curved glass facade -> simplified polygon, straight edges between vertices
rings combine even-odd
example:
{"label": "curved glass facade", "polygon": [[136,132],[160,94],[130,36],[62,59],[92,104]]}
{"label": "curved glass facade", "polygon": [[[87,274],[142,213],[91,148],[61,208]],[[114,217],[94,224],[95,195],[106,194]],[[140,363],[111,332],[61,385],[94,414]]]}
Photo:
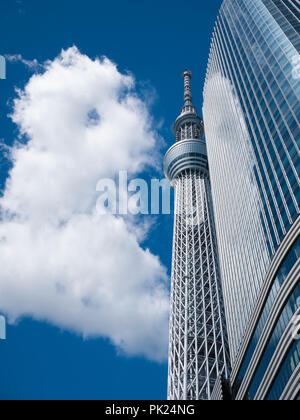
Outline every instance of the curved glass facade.
{"label": "curved glass facade", "polygon": [[[278,373],[266,398],[266,400],[279,400],[279,399],[283,392],[285,387],[296,368],[299,364],[300,356],[300,340],[294,342],[286,356],[285,360]],[[299,396],[297,398],[299,401]]]}
{"label": "curved glass facade", "polygon": [[[244,377],[257,345],[266,323],[270,314],[275,301],[282,286],[286,280],[289,274],[293,268],[297,263],[300,257],[300,237],[293,246],[289,252],[280,266],[274,279],[271,288],[269,292],[258,322],[247,350],[237,376],[236,382],[240,384]],[[299,297],[295,303],[295,309],[300,306],[300,290],[299,292]]]}
{"label": "curved glass facade", "polygon": [[294,315],[297,309],[300,308],[300,284],[298,284],[293,291],[286,305],[281,313],[271,336],[268,341],[268,343],[265,348],[263,355],[257,367],[256,372],[251,380],[251,383],[244,398],[253,400],[255,397],[262,380],[267,370],[269,364],[284,332],[288,326]]}
{"label": "curved glass facade", "polygon": [[[300,66],[299,3],[292,0],[224,0],[217,20],[213,36],[204,91],[204,102],[203,111],[218,239],[232,363],[240,363],[237,382],[242,382],[277,295],[282,287],[292,266],[299,263],[299,250],[288,253],[293,244],[287,240],[290,230],[299,218],[300,196],[300,160],[299,156],[300,138]],[[287,256],[269,288],[269,294],[264,298],[265,304],[260,314],[255,313],[271,266],[280,251]],[[249,326],[254,316],[259,317],[245,354],[241,360],[240,353],[249,332]],[[267,369],[266,363],[262,369],[258,365],[258,386]],[[297,258],[290,265],[292,255]],[[287,249],[281,246],[285,239]],[[280,270],[285,270],[285,275],[281,275]],[[298,249],[299,241],[293,246]],[[255,397],[254,390],[249,397]]]}

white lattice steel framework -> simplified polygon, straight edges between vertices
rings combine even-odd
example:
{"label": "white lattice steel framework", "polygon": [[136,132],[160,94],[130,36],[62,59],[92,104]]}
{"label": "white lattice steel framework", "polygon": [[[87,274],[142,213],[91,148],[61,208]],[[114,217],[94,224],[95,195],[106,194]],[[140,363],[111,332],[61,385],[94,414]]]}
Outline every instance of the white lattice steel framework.
{"label": "white lattice steel framework", "polygon": [[177,141],[167,152],[165,160],[165,172],[175,190],[175,210],[171,297],[169,360],[168,400],[209,400],[217,377],[223,374],[228,375],[229,363],[227,335],[217,253],[206,149],[203,138],[203,128],[202,121],[192,103],[190,84],[191,73],[187,71],[183,74],[185,85],[185,104],[180,115],[175,124],[175,133]]}

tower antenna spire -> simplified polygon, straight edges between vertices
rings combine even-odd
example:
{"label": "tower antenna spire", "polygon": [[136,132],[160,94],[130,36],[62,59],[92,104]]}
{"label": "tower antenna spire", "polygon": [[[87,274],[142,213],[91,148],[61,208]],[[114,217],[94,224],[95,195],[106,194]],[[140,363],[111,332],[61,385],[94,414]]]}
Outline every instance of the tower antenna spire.
{"label": "tower antenna spire", "polygon": [[176,120],[174,127],[174,132],[177,142],[180,141],[190,139],[202,139],[204,134],[203,122],[200,116],[198,115],[197,110],[193,105],[192,101],[191,82],[192,72],[189,70],[184,70],[182,75],[184,82],[184,104],[182,108],[179,116]]}
{"label": "tower antenna spire", "polygon": [[192,101],[191,82],[192,72],[189,70],[185,70],[182,75],[184,80],[184,105],[187,106],[192,106]]}

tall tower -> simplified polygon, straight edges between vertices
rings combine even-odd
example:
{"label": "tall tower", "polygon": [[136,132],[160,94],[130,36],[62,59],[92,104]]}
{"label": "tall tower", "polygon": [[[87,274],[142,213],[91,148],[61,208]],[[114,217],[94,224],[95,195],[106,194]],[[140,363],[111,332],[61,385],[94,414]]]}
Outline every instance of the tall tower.
{"label": "tall tower", "polygon": [[213,35],[205,85],[203,114],[214,204],[214,211],[218,243],[232,367],[231,381],[236,399],[265,400],[300,399],[300,340],[296,340],[300,317],[300,11],[299,0],[224,0],[217,19]]}
{"label": "tall tower", "polygon": [[203,137],[203,123],[192,103],[191,86],[191,72],[186,70],[183,74],[184,84],[184,105],[180,115],[175,122],[174,131],[176,142],[168,151],[165,158],[165,173],[175,191],[175,211],[173,249],[171,299],[169,358],[168,400],[209,400],[217,377],[228,374],[229,369],[226,328],[217,252],[206,147]]}

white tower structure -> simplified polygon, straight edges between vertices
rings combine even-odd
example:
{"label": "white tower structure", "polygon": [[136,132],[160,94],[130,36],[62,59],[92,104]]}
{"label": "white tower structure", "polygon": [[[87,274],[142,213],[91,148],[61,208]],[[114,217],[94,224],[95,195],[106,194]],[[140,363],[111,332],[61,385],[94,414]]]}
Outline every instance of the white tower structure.
{"label": "white tower structure", "polygon": [[186,70],[183,74],[184,82],[184,105],[180,115],[175,122],[174,131],[176,142],[167,152],[164,165],[166,175],[175,191],[175,205],[171,292],[168,390],[168,400],[210,400],[216,379],[222,375],[227,377],[229,373],[229,356],[223,300],[219,269],[207,156],[206,145],[203,139],[204,134],[203,123],[192,103],[191,86],[191,72]]}

